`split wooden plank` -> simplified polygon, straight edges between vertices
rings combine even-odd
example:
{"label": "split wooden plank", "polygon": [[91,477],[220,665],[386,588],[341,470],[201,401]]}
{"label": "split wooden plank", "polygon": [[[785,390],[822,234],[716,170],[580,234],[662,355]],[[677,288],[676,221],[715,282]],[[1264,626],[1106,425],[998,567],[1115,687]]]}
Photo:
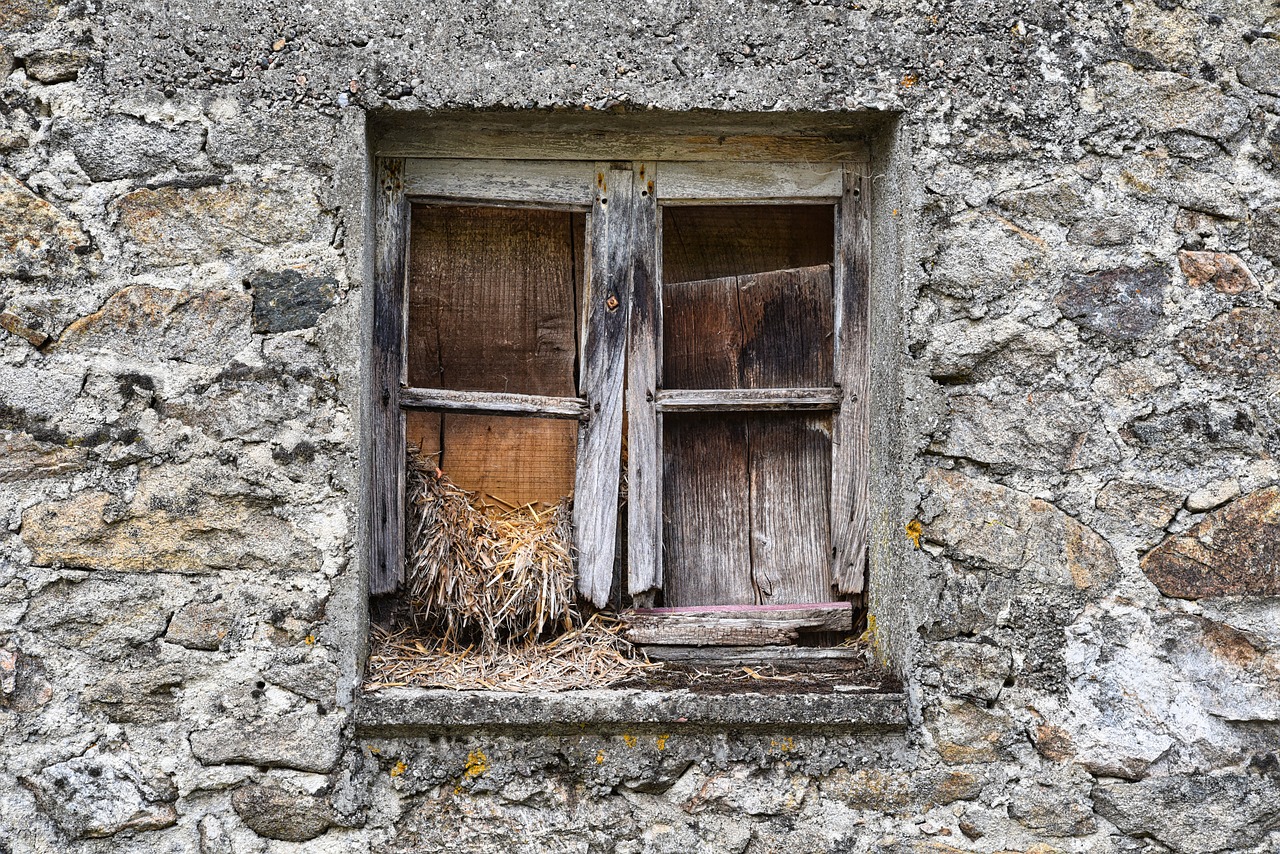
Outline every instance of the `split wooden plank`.
{"label": "split wooden plank", "polygon": [[483,201],[487,203],[502,202],[521,202],[541,206],[564,205],[588,209],[593,201],[596,168],[594,161],[540,160],[486,160],[451,158],[417,158],[406,161],[405,190],[407,195]]}
{"label": "split wooden plank", "polygon": [[376,595],[394,592],[404,580],[404,513],[405,447],[403,418],[398,399],[403,367],[403,335],[408,229],[408,210],[403,186],[404,160],[383,158],[378,164],[374,219],[376,245],[372,341],[370,421],[371,445],[370,490],[372,505],[370,538],[371,554],[369,573],[370,593]]}
{"label": "split wooden plank", "polygon": [[586,401],[580,398],[486,392],[475,392],[420,388],[405,388],[400,391],[401,406],[406,409],[441,411],[476,414],[494,414],[569,419],[584,419],[587,414]]}
{"label": "split wooden plank", "polygon": [[657,275],[658,225],[654,163],[639,163],[634,166],[634,240],[632,294],[626,392],[628,489],[627,502],[628,537],[627,590],[634,598],[662,588],[663,580],[661,539],[662,473],[660,465],[661,419],[656,404],[658,381],[658,332],[661,322],[661,302]]}
{"label": "split wooden plank", "polygon": [[832,501],[831,510],[833,554],[832,579],[841,593],[858,593],[863,591],[868,537],[870,446],[870,326],[869,322],[871,170],[860,163],[845,167],[843,194],[839,208],[841,238],[836,267],[835,287],[836,357],[836,384],[845,394],[834,420],[832,443]]}
{"label": "split wooden plank", "polygon": [[676,389],[659,391],[656,396],[656,410],[667,413],[725,411],[830,411],[835,409],[840,401],[840,392],[833,388],[800,389]]}
{"label": "split wooden plank", "polygon": [[756,203],[785,199],[790,205],[801,199],[840,199],[842,190],[840,165],[827,163],[766,163],[664,162],[662,166],[662,179],[657,188],[659,199],[664,204],[677,204],[681,202],[738,201]]}
{"label": "split wooden plank", "polygon": [[694,617],[680,618],[631,616],[624,619],[623,637],[632,643],[641,644],[697,646],[728,645],[753,646],[795,644],[805,626],[802,622],[792,621],[740,619],[717,617]]}
{"label": "split wooden plank", "polygon": [[614,572],[618,512],[617,503],[620,474],[626,341],[632,297],[632,245],[634,224],[632,168],[615,169],[602,162],[597,169],[595,197],[590,215],[589,233],[590,261],[588,269],[582,388],[590,414],[579,433],[579,447],[573,518],[578,556],[578,588],[581,595],[597,607],[607,606]]}
{"label": "split wooden plank", "polygon": [[829,388],[832,381],[833,295],[830,263],[824,263],[809,267],[664,285],[663,340],[664,387],[668,389]]}
{"label": "split wooden plank", "polygon": [[818,670],[826,668],[840,668],[866,661],[866,650],[846,647],[754,646],[702,646],[658,645],[641,645],[640,650],[652,659],[703,667],[731,667],[774,665],[785,665],[792,668]]}

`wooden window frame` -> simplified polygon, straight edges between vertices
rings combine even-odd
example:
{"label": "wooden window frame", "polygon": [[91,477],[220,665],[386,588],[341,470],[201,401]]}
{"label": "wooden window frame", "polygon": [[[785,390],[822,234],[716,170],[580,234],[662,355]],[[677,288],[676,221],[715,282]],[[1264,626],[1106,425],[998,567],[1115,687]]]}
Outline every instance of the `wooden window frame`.
{"label": "wooden window frame", "polygon": [[[665,412],[819,411],[832,413],[831,476],[831,579],[837,594],[859,594],[864,588],[868,533],[870,446],[870,173],[867,163],[843,158],[820,162],[631,159],[627,162],[605,161],[382,156],[376,160],[375,249],[370,412],[371,594],[393,593],[404,581],[405,410],[579,419],[573,515],[580,596],[601,608],[608,603],[614,574],[623,413],[627,414],[628,513],[627,592],[641,605],[662,587],[662,423]],[[579,398],[414,388],[407,385],[406,333],[410,205],[419,202],[549,208],[587,213],[587,259],[579,343]],[[661,389],[661,207],[694,204],[801,204],[818,202],[835,205],[833,385],[823,388],[704,390]]]}

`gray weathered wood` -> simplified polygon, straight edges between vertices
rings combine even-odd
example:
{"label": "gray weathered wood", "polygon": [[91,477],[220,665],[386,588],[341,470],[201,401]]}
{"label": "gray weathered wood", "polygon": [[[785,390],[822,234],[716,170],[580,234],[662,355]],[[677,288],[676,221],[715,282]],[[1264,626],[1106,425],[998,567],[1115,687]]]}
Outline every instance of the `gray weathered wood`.
{"label": "gray weathered wood", "polygon": [[842,191],[840,164],[824,163],[799,164],[795,163],[688,162],[664,162],[661,167],[663,176],[657,187],[658,199],[664,204],[717,201],[758,203],[774,200],[783,200],[787,203],[814,200],[838,200]]}
{"label": "gray weathered wood", "polygon": [[488,202],[521,202],[539,205],[567,205],[588,209],[593,201],[596,169],[594,161],[547,161],[483,160],[452,158],[412,158],[405,163],[405,194],[411,196],[424,196]]}
{"label": "gray weathered wood", "polygon": [[845,393],[839,410],[834,417],[832,444],[832,493],[831,516],[833,555],[832,578],[841,593],[858,593],[863,590],[868,533],[869,506],[870,430],[869,292],[870,274],[870,202],[871,182],[868,166],[856,164],[845,167],[843,195],[839,207],[840,232],[835,281],[836,351],[836,383]]}
{"label": "gray weathered wood", "polygon": [[853,608],[851,602],[838,602],[797,605],[757,606],[709,606],[685,608],[638,608],[621,614],[624,620],[631,622],[642,619],[660,621],[672,624],[696,624],[727,619],[767,622],[778,621],[795,624],[800,630],[808,632],[849,632],[853,630]]}
{"label": "gray weathered wood", "polygon": [[832,388],[810,389],[676,389],[659,391],[656,396],[656,407],[659,412],[678,413],[682,412],[735,411],[830,411],[835,409],[840,401],[840,392]]}
{"label": "gray weathered wood", "polygon": [[599,608],[607,605],[614,571],[617,525],[626,340],[632,296],[633,176],[631,168],[615,169],[600,163],[596,177],[596,192],[588,226],[590,257],[585,305],[586,323],[581,389],[591,414],[579,432],[578,466],[574,499],[574,526],[578,560],[578,589],[582,596]]}
{"label": "gray weathered wood", "polygon": [[400,390],[400,406],[405,409],[503,415],[577,419],[585,418],[587,414],[586,400],[576,398],[485,392],[469,392],[437,389],[405,388]]}
{"label": "gray weathered wood", "polygon": [[403,159],[381,159],[378,165],[374,219],[376,245],[372,342],[370,420],[371,446],[370,491],[372,507],[370,536],[371,560],[369,571],[370,593],[377,595],[395,591],[403,580],[404,558],[404,489],[405,445],[403,419],[398,400],[403,364],[403,334],[408,214],[403,188]]}
{"label": "gray weathered wood", "polygon": [[645,113],[619,114],[558,112],[541,113],[429,115],[420,118],[398,115],[393,120],[374,128],[374,153],[380,156],[461,158],[470,159],[581,160],[585,157],[611,160],[865,162],[869,154],[858,119],[847,114],[811,115],[798,125],[793,115],[782,118],[774,115],[738,116],[716,122],[703,115],[684,117],[667,115],[657,120]]}
{"label": "gray weathered wood", "polygon": [[750,646],[795,644],[805,624],[796,621],[762,620],[707,616],[667,617],[630,615],[624,617],[623,637],[632,643],[641,644],[703,646],[720,645],[733,645]]}
{"label": "gray weathered wood", "polygon": [[661,512],[661,470],[660,465],[661,419],[655,404],[658,385],[658,333],[661,307],[657,274],[658,220],[655,187],[656,176],[653,163],[640,163],[635,166],[633,281],[629,341],[627,359],[627,445],[628,487],[627,504],[628,538],[627,589],[633,598],[662,587]]}
{"label": "gray weathered wood", "polygon": [[757,666],[773,664],[803,669],[837,668],[865,661],[866,650],[846,647],[754,646],[723,646],[719,647],[660,645],[645,645],[640,648],[649,658],[705,667],[728,667]]}
{"label": "gray weathered wood", "polygon": [[[680,206],[662,205],[662,279],[664,286],[741,276],[772,274],[822,265],[830,266],[835,256],[836,205],[825,203],[775,205],[712,204]],[[825,286],[830,290],[829,276]]]}

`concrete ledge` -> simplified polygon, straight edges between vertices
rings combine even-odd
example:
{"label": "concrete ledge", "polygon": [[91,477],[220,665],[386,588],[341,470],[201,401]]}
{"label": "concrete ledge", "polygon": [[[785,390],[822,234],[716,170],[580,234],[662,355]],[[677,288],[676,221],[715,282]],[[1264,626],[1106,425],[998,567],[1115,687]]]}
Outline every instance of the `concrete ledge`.
{"label": "concrete ledge", "polygon": [[837,730],[843,732],[896,732],[905,730],[908,718],[905,695],[894,693],[845,692],[766,695],[752,693],[730,694],[700,694],[687,691],[650,691],[633,689],[593,690],[558,693],[470,692],[415,689],[388,689],[360,698],[355,715],[357,731],[369,736],[415,736],[464,731],[533,730],[541,734],[659,727],[665,730],[722,731],[728,729],[759,728],[794,730]]}

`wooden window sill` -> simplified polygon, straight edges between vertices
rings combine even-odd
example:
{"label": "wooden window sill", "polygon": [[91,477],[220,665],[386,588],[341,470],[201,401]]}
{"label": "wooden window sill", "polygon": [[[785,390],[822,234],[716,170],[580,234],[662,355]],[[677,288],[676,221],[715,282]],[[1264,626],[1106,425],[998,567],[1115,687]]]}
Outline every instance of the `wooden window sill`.
{"label": "wooden window sill", "polygon": [[542,735],[580,733],[586,730],[611,730],[619,727],[712,732],[752,729],[858,732],[872,734],[903,732],[908,722],[906,695],[860,687],[847,691],[765,694],[749,692],[706,693],[687,690],[608,689],[547,693],[532,693],[432,690],[411,688],[384,689],[360,698],[354,717],[359,734],[372,737],[412,737],[454,733],[533,730]]}

